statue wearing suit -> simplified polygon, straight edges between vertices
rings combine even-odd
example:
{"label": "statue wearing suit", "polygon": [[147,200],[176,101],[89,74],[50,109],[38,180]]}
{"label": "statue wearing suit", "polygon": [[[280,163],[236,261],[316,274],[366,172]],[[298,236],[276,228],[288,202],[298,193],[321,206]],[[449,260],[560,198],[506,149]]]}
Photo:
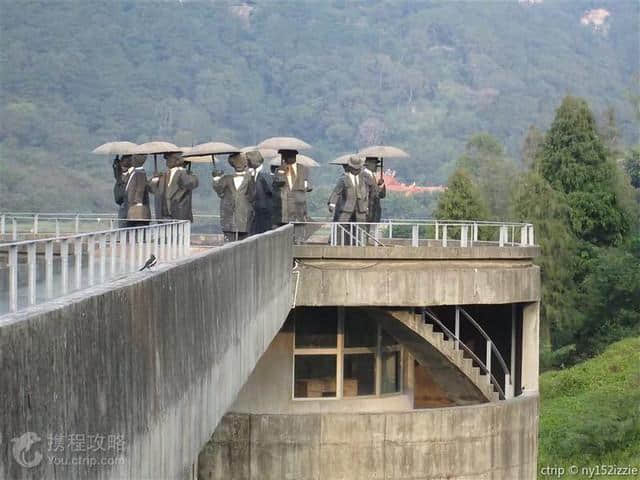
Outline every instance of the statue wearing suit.
{"label": "statue wearing suit", "polygon": [[349,160],[348,167],[343,175],[338,181],[328,200],[329,210],[334,213],[334,221],[341,222],[366,222],[369,205],[369,201],[370,181],[362,171],[363,159],[353,155]]}
{"label": "statue wearing suit", "polygon": [[259,151],[248,151],[246,155],[249,166],[254,170],[253,177],[255,181],[255,188],[254,217],[250,231],[251,234],[255,234],[262,233],[271,229],[272,225],[273,200],[272,175],[264,168],[264,160]]}
{"label": "statue wearing suit", "polygon": [[273,178],[273,194],[275,198],[275,202],[278,208],[274,208],[274,216],[273,221],[274,225],[282,225],[291,222],[304,222],[307,218],[307,209],[306,194],[312,190],[309,180],[309,173],[307,167],[296,162],[296,156],[298,152],[294,150],[280,150],[282,161],[281,166],[277,168]]}
{"label": "statue wearing suit", "polygon": [[127,221],[129,227],[148,225],[151,215],[149,203],[149,189],[146,174],[143,165],[146,159],[146,155],[134,155],[132,160],[133,166],[129,172],[125,189],[127,201]]}
{"label": "statue wearing suit", "polygon": [[254,217],[254,204],[256,189],[256,184],[252,173],[247,170],[247,156],[243,153],[238,153],[229,156],[229,162],[235,170],[232,174],[222,175],[222,172],[214,171],[212,184],[213,188],[221,200],[220,207],[221,226],[224,233],[225,243],[243,239],[247,237],[251,229]]}
{"label": "statue wearing suit", "polygon": [[165,154],[168,170],[159,175],[155,175],[150,182],[151,191],[155,195],[160,208],[160,217],[156,211],[156,217],[164,219],[187,220],[193,221],[192,206],[192,191],[198,187],[198,180],[196,176],[189,172],[184,167],[184,161],[179,153]]}
{"label": "statue wearing suit", "polygon": [[386,197],[386,186],[382,178],[377,179],[376,174],[378,163],[378,159],[374,157],[367,157],[365,160],[365,164],[364,173],[367,177],[370,184],[369,195],[369,205],[367,218],[367,222],[372,223],[379,223],[381,219],[381,199]]}
{"label": "statue wearing suit", "polygon": [[131,155],[123,155],[121,158],[117,157],[114,159],[113,166],[113,172],[115,180],[113,191],[115,203],[119,206],[118,211],[118,225],[121,229],[127,226],[127,214],[128,208],[127,201],[127,197],[125,189],[127,181],[128,171],[131,166]]}

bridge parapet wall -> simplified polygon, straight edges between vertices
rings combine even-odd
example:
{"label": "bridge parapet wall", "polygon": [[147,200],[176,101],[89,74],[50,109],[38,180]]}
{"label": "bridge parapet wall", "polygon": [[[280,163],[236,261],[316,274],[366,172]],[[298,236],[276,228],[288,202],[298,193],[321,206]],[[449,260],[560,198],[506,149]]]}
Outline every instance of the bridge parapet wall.
{"label": "bridge parapet wall", "polygon": [[[62,478],[66,480],[100,478],[183,478],[193,462],[284,321],[290,307],[293,228],[289,226],[157,268],[154,272],[142,272],[1,318],[0,323],[0,453],[0,478],[23,479]],[[44,455],[38,465],[25,469],[16,461],[12,439],[32,431],[38,438],[25,457],[31,460],[37,452]],[[71,435],[104,436],[103,451],[89,451],[87,442],[81,450],[68,448]],[[106,448],[108,435],[118,435],[124,463],[113,465],[114,452]],[[98,463],[107,460],[107,465],[70,465],[80,457],[95,458]],[[50,440],[61,436],[65,447],[52,452]],[[68,465],[51,464],[48,456]]]}

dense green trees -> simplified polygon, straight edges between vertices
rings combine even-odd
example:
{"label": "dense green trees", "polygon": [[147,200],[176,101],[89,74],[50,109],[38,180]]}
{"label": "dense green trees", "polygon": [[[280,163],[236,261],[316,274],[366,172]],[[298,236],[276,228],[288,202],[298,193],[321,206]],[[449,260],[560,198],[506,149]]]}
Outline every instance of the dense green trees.
{"label": "dense green trees", "polygon": [[452,174],[447,183],[447,190],[441,194],[439,200],[437,208],[435,212],[435,217],[439,219],[458,220],[483,220],[487,218],[487,208],[482,196],[469,175],[464,169],[459,168]]}
{"label": "dense green trees", "polygon": [[630,227],[630,220],[619,200],[616,189],[617,177],[616,166],[606,154],[606,149],[601,138],[597,132],[594,118],[586,102],[582,99],[569,96],[564,99],[544,140],[536,160],[536,168],[555,190],[564,193],[569,207],[569,221],[574,234],[580,239],[596,245],[610,245],[619,243],[628,232]]}
{"label": "dense green trees", "polygon": [[640,233],[638,229],[638,215],[640,204],[633,199],[632,185],[638,174],[637,149],[630,149],[623,162],[615,162],[622,154],[623,147],[616,140],[614,112],[605,112],[605,127],[597,128],[593,114],[584,99],[567,96],[559,106],[548,130],[544,133],[532,126],[527,131],[522,150],[522,171],[518,172],[496,139],[487,134],[477,134],[471,137],[458,163],[461,167],[449,178],[447,191],[440,196],[436,214],[438,218],[467,219],[498,219],[507,217],[533,223],[542,254],[535,261],[541,267],[542,287],[541,320],[541,341],[544,365],[569,362],[596,353],[609,343],[630,334],[640,332]]}
{"label": "dense green trees", "polygon": [[593,115],[584,99],[568,96],[563,100],[550,127],[536,151],[531,169],[517,183],[513,192],[513,211],[516,218],[527,219],[535,224],[537,240],[543,253],[537,261],[541,267],[542,281],[542,330],[543,347],[547,349],[573,346],[566,352],[575,352],[578,357],[593,354],[607,344],[633,331],[640,331],[640,260],[634,246],[638,240],[638,205],[628,200],[629,178],[614,161],[617,152],[607,142],[606,133],[598,132]]}
{"label": "dense green trees", "polygon": [[[312,155],[321,162],[374,141],[397,144],[409,151],[413,158],[396,166],[400,180],[428,185],[442,183],[453,171],[467,141],[476,132],[488,132],[502,143],[506,158],[516,158],[528,125],[548,123],[561,96],[569,90],[588,99],[598,112],[611,105],[617,111],[617,126],[623,143],[635,142],[634,111],[627,101],[629,82],[637,68],[637,2],[602,1],[597,5],[612,12],[607,36],[579,23],[585,7],[575,2],[546,2],[532,6],[515,2],[403,2],[380,0],[368,2],[249,2],[247,16],[239,15],[236,2],[145,1],[75,2],[34,0],[27,2],[2,2],[0,65],[0,168],[16,173],[0,176],[1,209],[112,209],[109,161],[86,154],[96,145],[113,138],[140,142],[160,137],[187,145],[215,139],[246,145],[275,134],[300,136],[314,145]],[[198,208],[214,209],[213,194],[204,186],[195,191]],[[320,168],[313,172],[315,184],[332,184],[336,171]],[[20,190],[39,193],[26,196],[9,184],[20,178]]]}

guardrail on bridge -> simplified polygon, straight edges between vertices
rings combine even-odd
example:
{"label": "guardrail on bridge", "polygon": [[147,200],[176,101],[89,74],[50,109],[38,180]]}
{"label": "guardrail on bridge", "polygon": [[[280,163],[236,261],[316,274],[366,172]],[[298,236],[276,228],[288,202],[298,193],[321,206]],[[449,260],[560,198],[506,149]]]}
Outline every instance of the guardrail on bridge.
{"label": "guardrail on bridge", "polygon": [[[0,243],[0,315],[7,312],[14,312],[23,307],[33,305],[43,300],[49,300],[68,293],[105,282],[121,275],[139,270],[153,254],[157,262],[177,259],[189,255],[191,227],[190,221],[171,221],[146,226],[104,230],[80,234],[6,243]],[[20,257],[26,253],[26,261],[20,262]],[[38,261],[44,254],[44,261]],[[69,281],[73,272],[73,282]]]}

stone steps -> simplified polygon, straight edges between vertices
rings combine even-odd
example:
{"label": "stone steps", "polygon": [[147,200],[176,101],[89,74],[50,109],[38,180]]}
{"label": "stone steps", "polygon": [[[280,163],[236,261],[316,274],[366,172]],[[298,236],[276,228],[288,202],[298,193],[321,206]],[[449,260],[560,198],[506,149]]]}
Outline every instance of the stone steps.
{"label": "stone steps", "polygon": [[481,371],[479,367],[473,365],[472,359],[464,356],[464,351],[460,348],[456,348],[454,340],[445,338],[444,332],[434,331],[433,324],[423,322],[421,316],[405,311],[394,314],[394,317],[423,338],[433,346],[463,373],[482,393],[489,401],[499,401],[499,394],[494,388],[490,381],[489,377]]}

